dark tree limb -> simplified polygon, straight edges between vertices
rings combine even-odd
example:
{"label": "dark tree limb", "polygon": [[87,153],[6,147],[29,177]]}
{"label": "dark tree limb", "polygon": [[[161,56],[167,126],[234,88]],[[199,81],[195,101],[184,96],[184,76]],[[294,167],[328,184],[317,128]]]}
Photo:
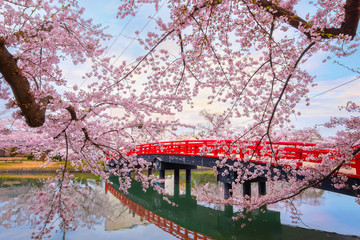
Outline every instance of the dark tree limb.
{"label": "dark tree limb", "polygon": [[22,71],[17,65],[17,61],[13,55],[8,51],[5,45],[5,40],[2,38],[0,38],[0,72],[4,79],[10,86],[23,116],[24,116],[27,124],[31,127],[38,127],[43,125],[45,121],[45,114],[46,108],[36,101],[30,90],[30,84],[27,78],[22,75]]}
{"label": "dark tree limb", "polygon": [[73,121],[77,121],[78,120],[77,117],[74,107],[70,105],[70,107],[69,105],[66,109],[69,113],[71,117],[72,122]]}
{"label": "dark tree limb", "polygon": [[[320,33],[321,38],[327,38],[339,36],[341,34],[348,35],[354,38],[357,30],[360,17],[360,0],[346,0],[345,11],[345,18],[340,28],[326,28],[322,30],[318,28],[318,32]],[[255,3],[263,7],[271,14],[275,17],[284,17],[284,16],[288,18],[288,24],[295,28],[299,28],[300,25],[307,27],[311,27],[311,23],[301,18],[290,11],[280,7],[267,0],[259,0]],[[309,32],[304,32],[304,34],[310,38],[311,36]]]}

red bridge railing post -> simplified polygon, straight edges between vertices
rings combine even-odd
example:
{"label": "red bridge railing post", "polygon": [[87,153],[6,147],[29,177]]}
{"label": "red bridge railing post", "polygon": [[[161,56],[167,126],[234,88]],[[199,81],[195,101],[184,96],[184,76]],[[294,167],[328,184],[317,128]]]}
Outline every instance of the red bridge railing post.
{"label": "red bridge railing post", "polygon": [[298,166],[296,167],[300,167],[299,168],[303,166],[302,159],[301,161],[302,157],[302,153],[298,152],[297,154],[296,152],[297,161],[296,165]]}
{"label": "red bridge railing post", "polygon": [[355,162],[355,166],[354,166],[356,170],[356,175],[360,176],[358,175],[360,175],[360,155],[356,155],[358,156],[355,156],[354,160]]}

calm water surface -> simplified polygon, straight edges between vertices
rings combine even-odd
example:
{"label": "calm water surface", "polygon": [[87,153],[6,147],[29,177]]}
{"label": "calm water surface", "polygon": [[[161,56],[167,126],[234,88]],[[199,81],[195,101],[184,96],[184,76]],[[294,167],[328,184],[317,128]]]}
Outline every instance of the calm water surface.
{"label": "calm water surface", "polygon": [[[169,198],[179,206],[171,207],[154,191],[148,190],[145,194],[138,184],[134,184],[127,195],[116,192],[117,186],[115,180],[113,186],[106,185],[94,179],[81,179],[77,181],[78,188],[90,188],[88,196],[77,196],[76,192],[70,193],[78,202],[75,223],[77,227],[75,231],[64,231],[58,222],[54,224],[55,230],[49,239],[152,239],[157,240],[166,239],[185,239],[185,235],[190,239],[245,239],[297,239],[301,240],[318,239],[360,239],[360,207],[353,197],[311,188],[291,204],[287,203],[280,203],[268,206],[262,210],[251,213],[252,222],[244,221],[233,221],[231,217],[239,210],[234,207],[216,205],[197,202],[194,196],[205,183],[210,182],[212,188],[222,194],[214,179],[210,174],[198,172],[193,175],[193,180],[190,191],[184,184],[174,185],[171,175],[167,175],[165,187],[170,194]],[[31,219],[36,218],[26,210],[36,198],[35,191],[40,189],[46,192],[46,184],[39,178],[29,178],[21,176],[0,176],[0,239],[12,240],[17,239],[30,239],[32,233],[37,226],[31,224]],[[301,218],[295,223],[291,217],[294,210]],[[243,222],[247,225],[242,228]]]}

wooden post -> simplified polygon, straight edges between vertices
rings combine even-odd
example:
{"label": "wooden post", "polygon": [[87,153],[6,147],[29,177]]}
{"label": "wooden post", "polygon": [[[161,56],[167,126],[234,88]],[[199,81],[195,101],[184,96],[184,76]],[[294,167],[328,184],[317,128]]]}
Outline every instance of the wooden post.
{"label": "wooden post", "polygon": [[179,173],[179,169],[174,169],[174,182],[175,184],[179,184],[180,178]]}
{"label": "wooden post", "polygon": [[191,183],[191,169],[186,169],[186,183]]}

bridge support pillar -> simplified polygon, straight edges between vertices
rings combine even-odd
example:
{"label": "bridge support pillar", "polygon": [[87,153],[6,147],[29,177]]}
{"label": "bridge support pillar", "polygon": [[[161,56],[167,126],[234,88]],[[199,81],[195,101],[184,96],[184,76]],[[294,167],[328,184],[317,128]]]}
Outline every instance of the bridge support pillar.
{"label": "bridge support pillar", "polygon": [[251,195],[251,182],[249,181],[245,181],[243,184],[243,196],[245,197],[246,195],[250,197]]}
{"label": "bridge support pillar", "polygon": [[186,183],[191,183],[191,169],[186,169]]}
{"label": "bridge support pillar", "polygon": [[165,170],[159,170],[159,178],[161,179],[165,179]]}
{"label": "bridge support pillar", "polygon": [[179,169],[174,169],[174,184],[179,184],[180,180]]}
{"label": "bridge support pillar", "polygon": [[186,196],[189,196],[190,198],[191,194],[191,169],[186,169]]}
{"label": "bridge support pillar", "polygon": [[[165,169],[161,170],[159,170],[159,176],[160,180],[164,180],[165,178]],[[163,182],[161,183],[160,184],[161,187],[165,187],[165,182]]]}
{"label": "bridge support pillar", "polygon": [[266,181],[259,181],[258,184],[258,191],[259,195],[265,195],[266,193]]}
{"label": "bridge support pillar", "polygon": [[233,184],[224,182],[224,198],[227,199],[230,197],[232,197],[233,194],[232,189],[232,185]]}

